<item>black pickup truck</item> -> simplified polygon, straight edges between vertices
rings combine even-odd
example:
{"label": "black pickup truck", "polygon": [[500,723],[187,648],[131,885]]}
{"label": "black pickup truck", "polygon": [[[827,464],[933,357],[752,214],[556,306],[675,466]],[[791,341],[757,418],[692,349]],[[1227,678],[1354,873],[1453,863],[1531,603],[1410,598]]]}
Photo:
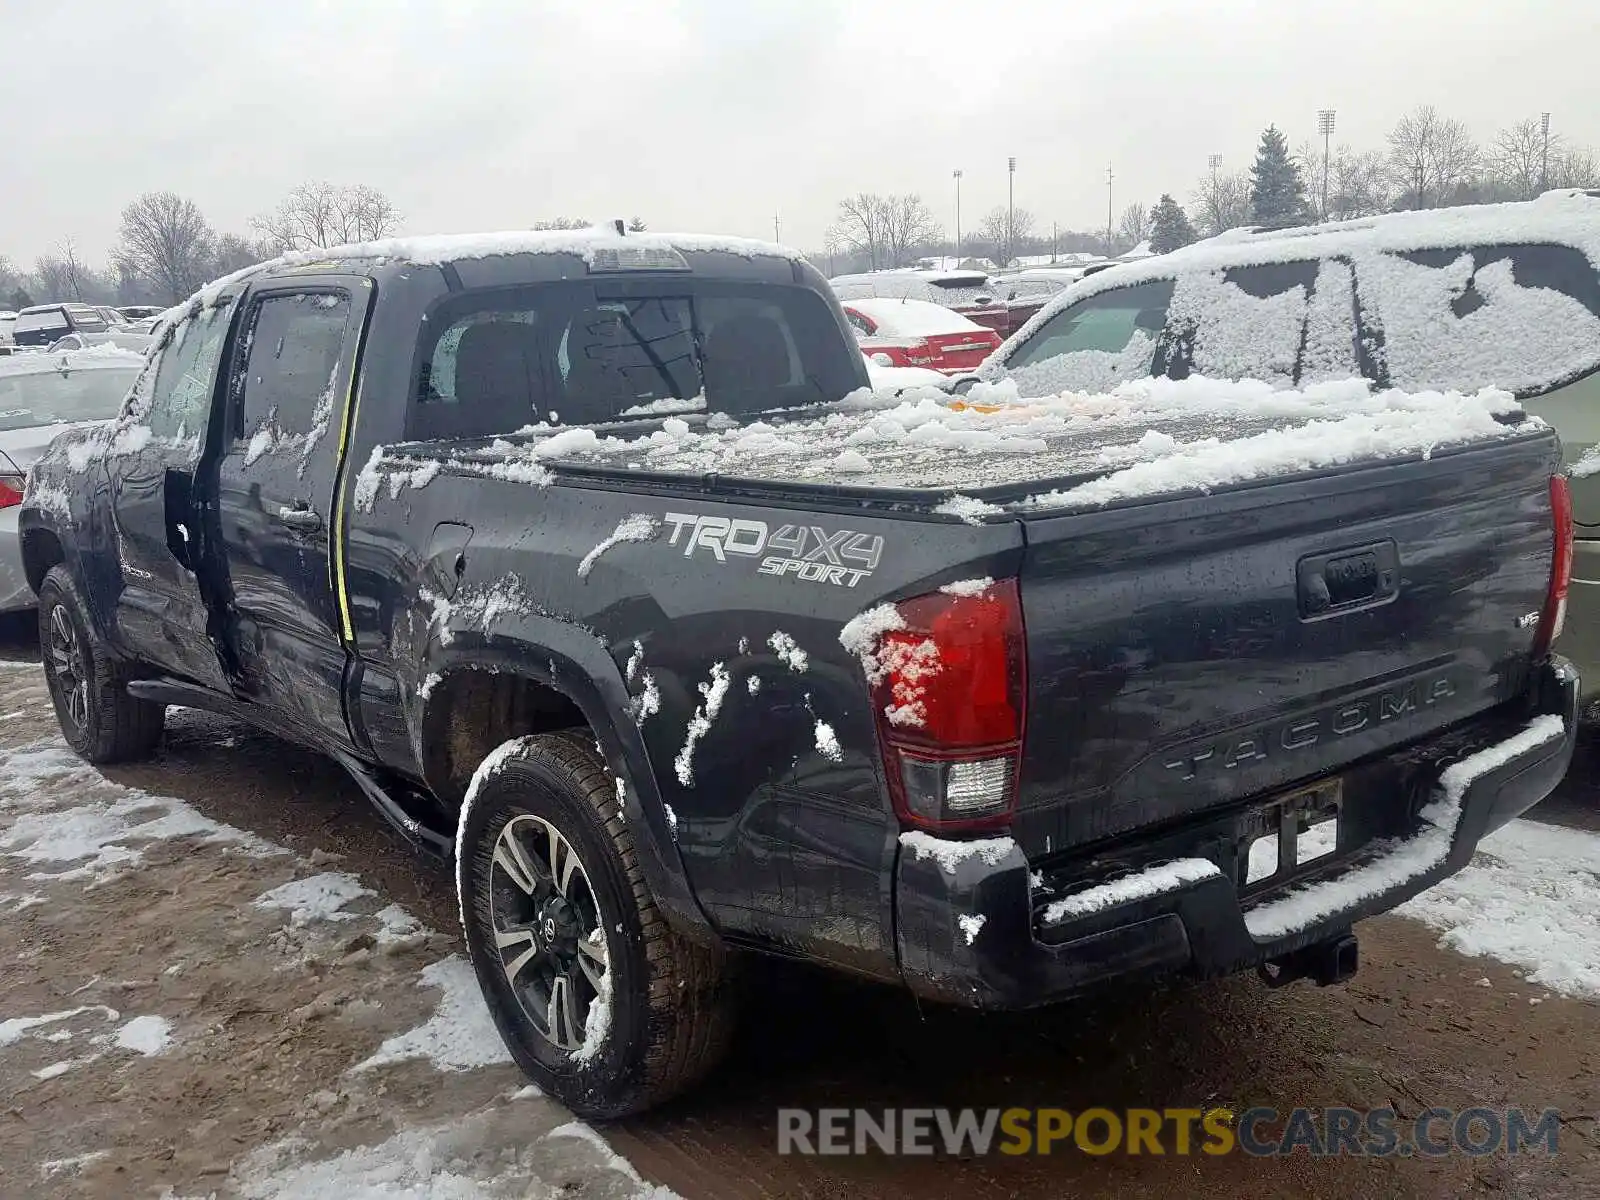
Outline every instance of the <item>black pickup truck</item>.
{"label": "black pickup truck", "polygon": [[327,753],[399,830],[454,863],[467,942],[494,1019],[524,1069],[583,1114],[614,1116],[660,1101],[714,1063],[729,1027],[739,951],[797,956],[955,1004],[1008,1009],[1060,1000],[1104,979],[1261,970],[1271,982],[1342,980],[1357,966],[1351,927],[1462,867],[1483,835],[1546,795],[1571,757],[1577,680],[1552,650],[1570,571],[1570,514],[1556,436],[1504,398],[1381,399],[1234,396],[1208,380],[1173,395],[984,404],[984,395],[873,394],[840,306],[809,264],[773,245],[602,231],[406,240],[284,258],[210,286],[169,323],[118,422],[57,441],[32,472],[19,524],[50,690],[70,745],[100,764],[151,754],[170,704],[229,713]]}

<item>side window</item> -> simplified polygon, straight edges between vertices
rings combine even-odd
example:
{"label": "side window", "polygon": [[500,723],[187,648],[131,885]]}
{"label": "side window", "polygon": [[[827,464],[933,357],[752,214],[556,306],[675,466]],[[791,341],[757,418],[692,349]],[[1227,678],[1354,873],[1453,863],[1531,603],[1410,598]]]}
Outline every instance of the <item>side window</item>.
{"label": "side window", "polygon": [[1179,281],[1169,318],[1181,341],[1190,346],[1189,363],[1198,374],[1221,379],[1254,379],[1285,387],[1293,385],[1309,298],[1319,268],[1316,260],[1231,268],[1218,272],[1188,276]]}
{"label": "side window", "polygon": [[241,426],[235,428],[235,440],[247,442],[243,455],[246,469],[268,456],[292,453],[298,461],[297,473],[303,475],[310,458],[328,431],[334,404],[334,390],[351,309],[349,298],[341,292],[311,292],[268,296],[258,301],[251,315],[244,341],[246,357],[242,374]]}
{"label": "side window", "polygon": [[859,313],[846,309],[845,314],[847,320],[854,330],[858,337],[870,336],[874,330],[872,323]]}
{"label": "side window", "polygon": [[162,354],[156,373],[147,422],[156,436],[179,440],[202,435],[208,423],[216,374],[229,324],[228,306],[206,309],[196,316],[186,319],[177,327]]}
{"label": "side window", "polygon": [[1066,391],[1104,392],[1123,382],[1149,375],[1157,341],[1165,324],[1175,285],[1170,279],[1116,289],[1092,296],[1059,312],[1015,350],[1004,365],[1024,396],[1040,396]]}
{"label": "side window", "polygon": [[1472,391],[1489,386],[1508,389],[1524,397],[1535,396],[1600,369],[1600,281],[1582,253],[1559,246],[1515,245],[1404,254],[1370,254],[1358,260],[1364,321],[1382,335],[1382,359],[1392,385],[1413,390],[1436,388]]}
{"label": "side window", "polygon": [[1298,383],[1304,385],[1332,380],[1358,378],[1362,375],[1357,352],[1353,269],[1346,260],[1330,259],[1322,262],[1318,268],[1315,287],[1307,310],[1304,341],[1301,353]]}

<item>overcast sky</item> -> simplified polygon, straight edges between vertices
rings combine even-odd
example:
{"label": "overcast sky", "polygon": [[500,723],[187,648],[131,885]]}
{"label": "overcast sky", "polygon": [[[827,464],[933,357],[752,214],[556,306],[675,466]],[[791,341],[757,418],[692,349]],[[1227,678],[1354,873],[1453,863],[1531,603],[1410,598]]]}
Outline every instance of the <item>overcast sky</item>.
{"label": "overcast sky", "polygon": [[1593,0],[1348,0],[1316,6],[1243,0],[648,0],[214,0],[2,0],[0,17],[0,253],[24,267],[69,235],[96,262],[113,246],[120,208],[144,190],[171,189],[196,201],[220,231],[239,231],[299,181],[374,184],[395,201],[408,232],[522,228],[551,215],[642,216],[652,228],[771,236],[777,212],[785,243],[816,249],[840,196],[855,191],[920,191],[949,233],[954,223],[953,168],[963,168],[963,228],[1006,199],[1006,156],[1017,155],[1016,198],[1047,229],[1104,227],[1107,160],[1113,164],[1115,208],[1171,191],[1184,202],[1212,152],[1245,167],[1262,127],[1275,121],[1296,144],[1314,133],[1318,108],[1338,109],[1337,141],[1376,148],[1400,114],[1422,102],[1463,120],[1481,140],[1511,121],[1549,109],[1554,129],[1578,143],[1600,146],[1595,57],[1600,47],[1600,4]]}

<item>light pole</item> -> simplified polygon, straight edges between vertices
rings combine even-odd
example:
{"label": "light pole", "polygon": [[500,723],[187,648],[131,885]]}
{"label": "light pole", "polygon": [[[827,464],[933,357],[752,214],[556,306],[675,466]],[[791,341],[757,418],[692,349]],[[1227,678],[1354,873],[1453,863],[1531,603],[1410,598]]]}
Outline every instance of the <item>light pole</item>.
{"label": "light pole", "polygon": [[1008,262],[1015,257],[1014,190],[1014,179],[1017,161],[1016,156],[1009,156],[1008,161],[1008,207],[1006,241],[1006,254]]}
{"label": "light pole", "polygon": [[1329,219],[1328,194],[1331,135],[1335,127],[1335,110],[1327,109],[1318,112],[1319,131],[1324,137],[1324,151],[1322,201],[1322,219],[1325,223]]}
{"label": "light pole", "polygon": [[1548,167],[1549,163],[1549,150],[1550,112],[1542,112],[1541,117],[1542,147],[1541,192],[1549,189],[1549,183]]}
{"label": "light pole", "polygon": [[953,176],[955,187],[955,221],[956,243],[956,268],[959,269],[962,258],[961,218],[960,213],[960,190],[963,173],[961,169],[954,169]]}
{"label": "light pole", "polygon": [[1106,172],[1106,182],[1108,191],[1107,226],[1107,257],[1112,257],[1113,248],[1113,212],[1112,189],[1113,174],[1111,165],[1108,161]]}
{"label": "light pole", "polygon": [[780,230],[780,225],[779,214],[774,213],[774,242],[781,241]]}

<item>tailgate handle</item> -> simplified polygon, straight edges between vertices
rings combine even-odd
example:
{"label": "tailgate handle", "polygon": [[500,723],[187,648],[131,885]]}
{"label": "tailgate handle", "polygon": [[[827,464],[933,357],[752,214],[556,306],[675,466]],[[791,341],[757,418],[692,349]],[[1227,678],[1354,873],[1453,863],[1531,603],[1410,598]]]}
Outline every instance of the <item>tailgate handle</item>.
{"label": "tailgate handle", "polygon": [[1299,611],[1302,619],[1311,619],[1373,607],[1391,601],[1399,592],[1398,550],[1394,541],[1390,539],[1378,543],[1301,558],[1297,568],[1297,590]]}

